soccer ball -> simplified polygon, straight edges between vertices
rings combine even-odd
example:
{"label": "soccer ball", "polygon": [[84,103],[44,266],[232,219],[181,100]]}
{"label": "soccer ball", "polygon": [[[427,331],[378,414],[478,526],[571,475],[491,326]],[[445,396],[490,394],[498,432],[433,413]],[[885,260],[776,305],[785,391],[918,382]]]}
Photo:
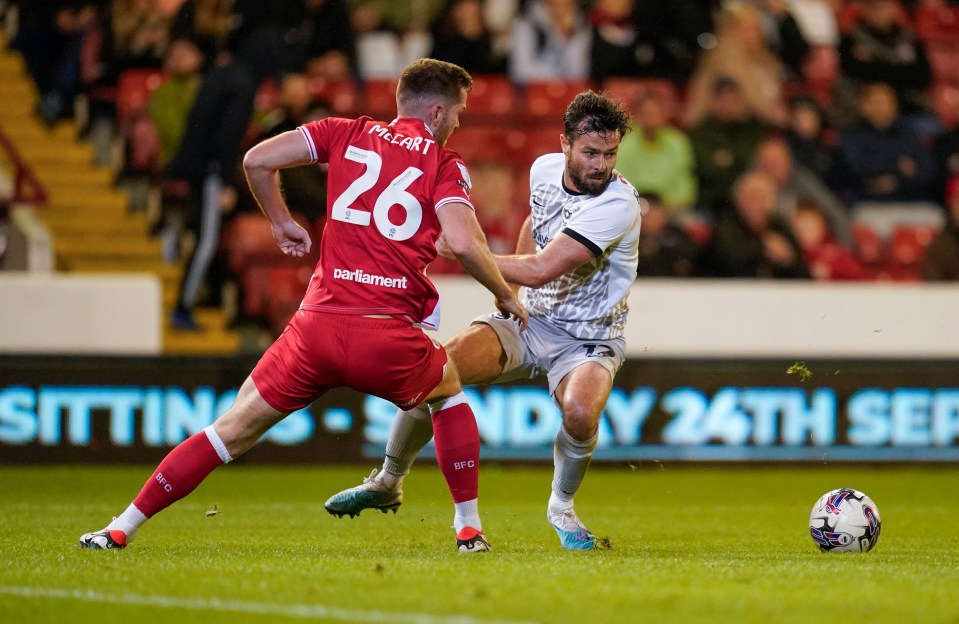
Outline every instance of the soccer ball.
{"label": "soccer ball", "polygon": [[849,488],[831,490],[818,499],[812,510],[809,521],[810,531],[813,540],[823,552],[867,552],[875,546],[880,535],[881,523],[879,511],[874,502],[865,493]]}

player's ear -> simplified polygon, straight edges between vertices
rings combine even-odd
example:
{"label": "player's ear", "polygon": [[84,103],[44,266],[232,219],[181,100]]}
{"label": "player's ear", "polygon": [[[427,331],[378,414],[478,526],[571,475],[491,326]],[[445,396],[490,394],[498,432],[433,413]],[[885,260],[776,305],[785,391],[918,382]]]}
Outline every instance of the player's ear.
{"label": "player's ear", "polygon": [[568,139],[564,132],[560,137],[561,148],[564,155],[569,156],[571,148],[571,144]]}

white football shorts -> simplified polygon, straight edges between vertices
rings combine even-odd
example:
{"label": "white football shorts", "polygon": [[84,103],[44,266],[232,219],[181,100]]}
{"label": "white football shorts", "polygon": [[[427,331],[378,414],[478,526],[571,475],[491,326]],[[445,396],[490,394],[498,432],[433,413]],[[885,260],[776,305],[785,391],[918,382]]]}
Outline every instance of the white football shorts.
{"label": "white football shorts", "polygon": [[474,318],[471,324],[483,323],[489,325],[497,335],[506,355],[506,362],[502,374],[493,383],[535,378],[543,374],[547,376],[550,395],[554,395],[559,384],[567,374],[580,365],[590,362],[594,362],[604,367],[613,379],[625,360],[625,341],[622,337],[613,339],[582,339],[576,338],[540,317],[530,317],[527,329],[521,332],[516,321],[503,317],[500,312]]}

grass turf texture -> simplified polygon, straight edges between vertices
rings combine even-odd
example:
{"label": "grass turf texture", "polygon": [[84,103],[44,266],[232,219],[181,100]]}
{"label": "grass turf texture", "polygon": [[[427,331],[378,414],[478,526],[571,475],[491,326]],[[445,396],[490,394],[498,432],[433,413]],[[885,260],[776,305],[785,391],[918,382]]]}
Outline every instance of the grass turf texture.
{"label": "grass turf texture", "polygon": [[[417,466],[405,486],[406,501],[397,515],[368,511],[355,520],[333,518],[321,508],[326,496],[360,481],[364,468],[267,468],[236,465],[219,469],[189,497],[154,518],[125,551],[90,551],[77,548],[79,534],[100,528],[135,495],[151,468],[35,467],[0,468],[0,518],[3,528],[0,574],[0,622],[199,622],[210,623],[342,621],[439,623],[568,622],[806,622],[822,618],[877,622],[959,622],[959,472],[954,468],[827,466],[775,467],[594,466],[577,499],[577,511],[596,535],[610,539],[612,549],[586,553],[564,552],[544,517],[551,472],[547,467],[483,466],[480,506],[494,552],[467,556],[453,551],[452,509],[439,471],[427,464]],[[866,554],[822,554],[808,536],[807,519],[811,506],[822,493],[838,487],[853,487],[870,494],[880,510],[884,527],[876,549]]]}

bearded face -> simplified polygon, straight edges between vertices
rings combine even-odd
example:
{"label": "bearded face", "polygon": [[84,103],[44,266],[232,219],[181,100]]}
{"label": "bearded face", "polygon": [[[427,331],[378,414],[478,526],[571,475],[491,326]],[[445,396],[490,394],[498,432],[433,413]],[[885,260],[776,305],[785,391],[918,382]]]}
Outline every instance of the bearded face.
{"label": "bearded face", "polygon": [[567,163],[566,169],[567,183],[574,191],[591,195],[601,194],[606,188],[611,180],[616,161],[621,134],[617,131],[604,133],[593,132],[576,135],[573,141],[569,142],[565,135],[560,139]]}

